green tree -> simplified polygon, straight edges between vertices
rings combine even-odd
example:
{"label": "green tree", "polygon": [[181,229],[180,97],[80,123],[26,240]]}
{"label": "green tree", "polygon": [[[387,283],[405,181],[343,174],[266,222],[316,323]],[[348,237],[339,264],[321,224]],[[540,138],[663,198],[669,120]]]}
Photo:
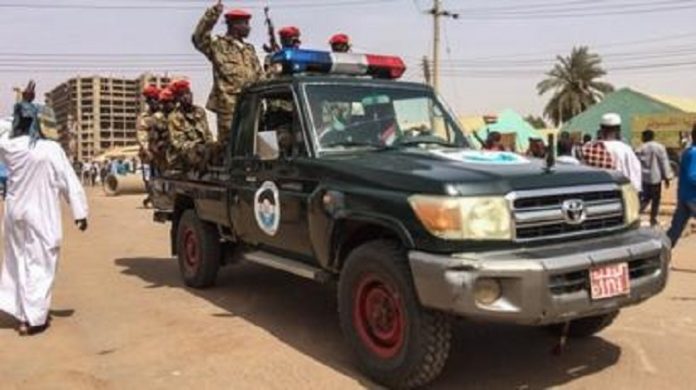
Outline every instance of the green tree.
{"label": "green tree", "polygon": [[530,125],[536,129],[545,129],[548,127],[546,121],[541,117],[535,116],[530,114],[525,117],[525,121],[529,123]]}
{"label": "green tree", "polygon": [[599,101],[608,93],[612,92],[614,88],[610,83],[599,80],[608,73],[601,66],[602,59],[598,54],[590,53],[588,46],[574,47],[570,55],[566,57],[557,56],[557,62],[550,71],[546,73],[547,78],[536,85],[540,96],[550,92],[554,93],[544,109],[544,115],[550,119],[557,126],[586,110],[586,109]]}

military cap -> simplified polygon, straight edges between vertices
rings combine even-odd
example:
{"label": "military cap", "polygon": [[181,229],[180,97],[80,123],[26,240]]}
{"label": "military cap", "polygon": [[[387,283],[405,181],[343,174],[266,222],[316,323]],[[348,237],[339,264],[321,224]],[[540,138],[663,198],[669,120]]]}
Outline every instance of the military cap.
{"label": "military cap", "polygon": [[143,96],[147,98],[157,99],[158,98],[161,91],[160,90],[157,86],[153,85],[149,85],[145,87],[144,86],[142,93]]}
{"label": "military cap", "polygon": [[252,16],[251,14],[243,10],[238,9],[234,9],[225,13],[225,18],[227,21],[240,20],[249,20]]}
{"label": "military cap", "polygon": [[170,102],[174,100],[174,94],[171,88],[167,87],[162,90],[159,95],[159,100],[163,102]]}
{"label": "military cap", "polygon": [[279,36],[284,39],[295,38],[299,37],[301,34],[300,29],[294,26],[287,26],[282,28],[279,31]]}
{"label": "military cap", "polygon": [[174,95],[179,95],[184,92],[190,91],[190,82],[187,80],[181,79],[173,82],[169,87]]}
{"label": "military cap", "polygon": [[341,33],[339,33],[334,35],[330,38],[329,43],[330,45],[341,44],[349,44],[350,40],[349,36],[345,34]]}

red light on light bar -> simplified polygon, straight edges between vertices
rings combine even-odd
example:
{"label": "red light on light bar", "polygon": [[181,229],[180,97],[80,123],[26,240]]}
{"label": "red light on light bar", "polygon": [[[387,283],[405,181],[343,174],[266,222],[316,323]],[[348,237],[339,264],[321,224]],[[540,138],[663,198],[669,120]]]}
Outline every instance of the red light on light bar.
{"label": "red light on light bar", "polygon": [[400,78],[405,73],[406,67],[405,63],[403,62],[401,58],[392,56],[370,55],[366,55],[368,67],[368,73],[376,77],[395,79]]}

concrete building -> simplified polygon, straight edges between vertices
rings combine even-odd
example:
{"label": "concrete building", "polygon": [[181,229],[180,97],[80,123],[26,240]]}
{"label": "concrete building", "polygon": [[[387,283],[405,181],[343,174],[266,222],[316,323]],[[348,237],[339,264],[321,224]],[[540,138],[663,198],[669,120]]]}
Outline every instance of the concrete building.
{"label": "concrete building", "polygon": [[86,77],[74,77],[62,83],[46,94],[46,104],[54,110],[60,141],[69,156],[83,160],[88,160],[103,152],[114,148],[128,146],[136,144],[136,119],[144,104],[140,92],[145,85],[154,84],[161,86],[168,84],[173,77],[149,74],[144,74],[135,79],[94,76]]}

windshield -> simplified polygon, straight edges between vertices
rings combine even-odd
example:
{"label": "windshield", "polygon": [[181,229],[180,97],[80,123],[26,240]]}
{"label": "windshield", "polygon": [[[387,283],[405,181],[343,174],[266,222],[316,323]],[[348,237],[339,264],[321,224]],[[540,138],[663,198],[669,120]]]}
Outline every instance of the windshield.
{"label": "windshield", "polygon": [[314,126],[314,136],[319,152],[338,151],[349,149],[378,149],[405,146],[434,145],[458,147],[466,146],[466,140],[460,128],[432,92],[427,90],[371,85],[310,84],[305,87]]}

